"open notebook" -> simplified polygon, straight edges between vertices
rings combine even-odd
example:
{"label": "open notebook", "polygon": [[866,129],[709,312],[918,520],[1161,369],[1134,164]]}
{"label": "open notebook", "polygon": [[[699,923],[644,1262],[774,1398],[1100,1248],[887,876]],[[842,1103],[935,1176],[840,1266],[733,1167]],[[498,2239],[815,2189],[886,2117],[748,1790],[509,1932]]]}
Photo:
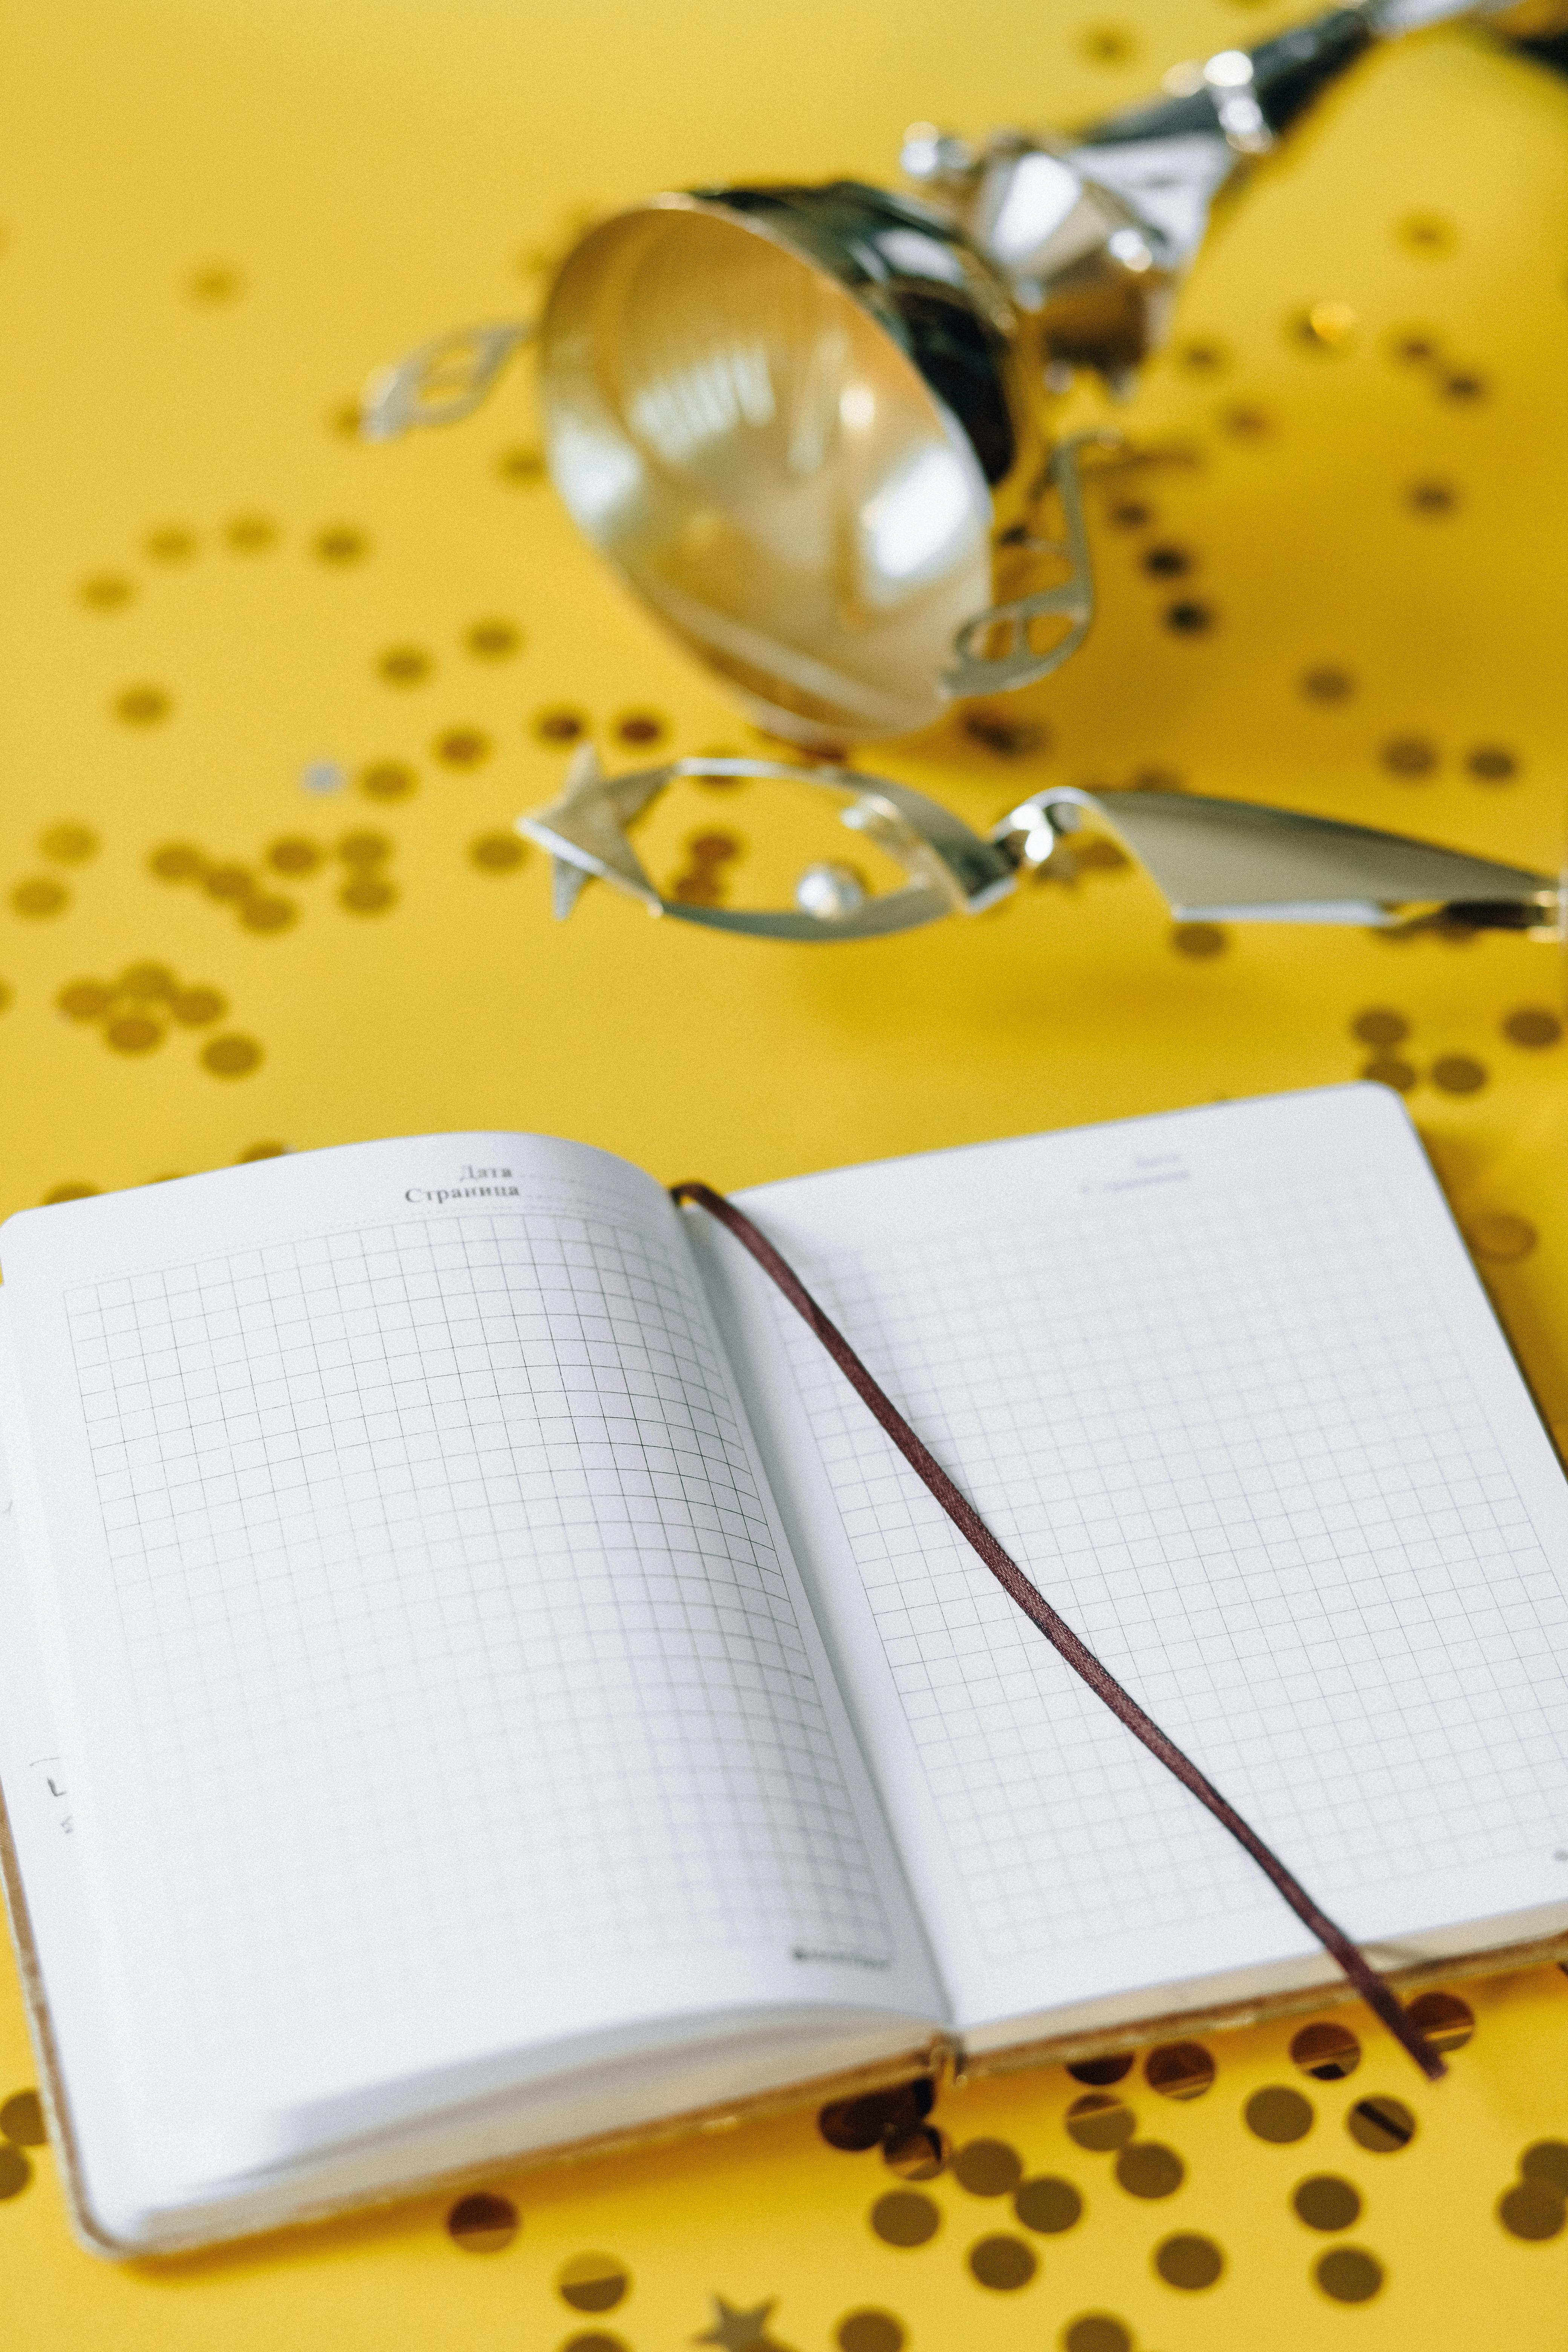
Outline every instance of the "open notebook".
{"label": "open notebook", "polygon": [[[86,2237],[114,2252],[186,2246],[500,2163],[918,2066],[943,2042],[973,2066],[1065,2053],[1317,1997],[1342,1980],[1250,1863],[1074,1677],[992,1581],[807,1333],[731,1238],[602,1151],[493,1133],[350,1146],[22,1214],[0,1230],[0,1433],[11,1493],[0,1571],[0,1742],[10,1896],[48,2093]],[[1394,1971],[1503,1957],[1568,1931],[1568,1488],[1401,1106],[1382,1088],[1345,1087],[976,1148],[779,1183],[742,1197],[1008,1547],[1118,1675],[1377,1959]]]}

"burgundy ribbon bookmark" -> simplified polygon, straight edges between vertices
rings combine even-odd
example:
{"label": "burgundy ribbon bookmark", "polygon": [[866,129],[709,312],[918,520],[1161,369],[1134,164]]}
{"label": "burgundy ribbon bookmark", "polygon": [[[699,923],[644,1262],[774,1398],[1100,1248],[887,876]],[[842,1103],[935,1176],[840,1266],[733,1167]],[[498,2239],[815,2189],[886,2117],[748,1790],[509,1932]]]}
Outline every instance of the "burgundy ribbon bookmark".
{"label": "burgundy ribbon bookmark", "polygon": [[1071,1667],[1128,1728],[1226,1828],[1270,1879],[1288,1905],[1338,1963],[1355,1990],[1429,2080],[1446,2075],[1446,2062],[1352,1939],[1322,1911],[1289,1870],[1205,1775],[1106,1669],[1013,1560],[890,1401],[835,1325],[758,1228],[726,1198],[701,1181],[689,1181],[671,1187],[673,1201],[700,1207],[727,1228],[753,1257],[813,1331],[889,1436],[1009,1596]]}

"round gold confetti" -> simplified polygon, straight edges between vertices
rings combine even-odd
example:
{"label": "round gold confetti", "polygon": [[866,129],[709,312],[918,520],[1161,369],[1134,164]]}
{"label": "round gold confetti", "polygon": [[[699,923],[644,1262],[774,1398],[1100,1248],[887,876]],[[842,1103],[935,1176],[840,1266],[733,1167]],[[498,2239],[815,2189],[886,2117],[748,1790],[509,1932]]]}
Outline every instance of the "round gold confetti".
{"label": "round gold confetti", "polygon": [[1133,790],[1161,793],[1184,793],[1187,789],[1186,781],[1175,771],[1156,767],[1142,767],[1134,772],[1130,781]]}
{"label": "round gold confetti", "polygon": [[221,900],[242,900],[250,895],[254,887],[254,878],[248,868],[235,863],[224,863],[207,867],[203,876],[204,887],[209,895]]}
{"label": "round gold confetti", "polygon": [[1136,2126],[1134,2115],[1125,2102],[1110,2092],[1092,2093],[1074,2102],[1068,2111],[1066,2124],[1068,2134],[1078,2145],[1098,2153],[1105,2153],[1121,2147],[1133,2137]]}
{"label": "round gold confetti", "polygon": [[237,299],[243,292],[244,281],[240,273],[229,264],[209,263],[198,268],[187,280],[186,291],[193,301],[208,306],[218,306]]}
{"label": "round gold confetti", "polygon": [[1303,347],[1315,352],[1340,353],[1349,351],[1354,341],[1360,322],[1355,309],[1342,300],[1324,299],[1311,304],[1306,310],[1295,316],[1289,323],[1290,336]]}
{"label": "round gold confetti", "polygon": [[183,526],[173,525],[161,528],[149,534],[144,542],[144,551],[149,559],[161,562],[180,564],[191,561],[196,552],[196,539],[192,531]]}
{"label": "round gold confetti", "polygon": [[1044,749],[1048,740],[1047,730],[1037,722],[1022,719],[981,708],[966,710],[960,721],[963,732],[970,739],[1003,758],[1025,757]]}
{"label": "round gold confetti", "polygon": [[1568,2197],[1568,2143],[1554,2139],[1544,2139],[1533,2144],[1524,2151],[1520,2160],[1520,2171],[1525,2179],[1545,2183]]}
{"label": "round gold confetti", "polygon": [[578,741],[587,731],[587,720],[581,712],[570,709],[558,707],[538,712],[532,723],[532,730],[538,740],[547,744],[561,745]]}
{"label": "round gold confetti", "polygon": [[956,2150],[952,2160],[952,2174],[962,2187],[975,2196],[989,2197],[1003,2196],[1014,2190],[1023,2178],[1024,2166],[1016,2151],[1005,2141],[986,2137],[971,2140]]}
{"label": "round gold confetti", "polygon": [[98,836],[86,825],[73,822],[64,822],[47,829],[40,838],[39,846],[43,854],[62,863],[73,864],[86,862],[95,855],[100,845]]}
{"label": "round gold confetti", "polygon": [[96,1196],[100,1189],[96,1185],[79,1181],[68,1181],[56,1187],[44,1197],[44,1205],[62,1204],[73,1201]]}
{"label": "round gold confetti", "polygon": [[220,992],[211,987],[196,986],[174,991],[170,1000],[170,1011],[176,1021],[187,1026],[204,1025],[219,1017],[226,1011],[226,1003]]}
{"label": "round gold confetti", "polygon": [[337,854],[342,862],[355,868],[373,868],[390,856],[394,845],[386,835],[372,830],[356,830],[342,837],[337,845]]}
{"label": "round gold confetti", "polygon": [[446,2221],[448,2232],[457,2244],[470,2252],[489,2253],[504,2250],[515,2238],[519,2225],[518,2210],[510,2199],[489,2192],[476,2192],[460,2199],[451,2209]]}
{"label": "round gold confetti", "polygon": [[416,779],[414,772],[403,763],[392,761],[377,761],[367,765],[361,772],[360,787],[368,796],[379,801],[394,801],[410,796],[416,790]]}
{"label": "round gold confetti", "polygon": [[1194,2233],[1179,2233],[1163,2241],[1154,2254],[1154,2265],[1160,2277],[1172,2286],[1187,2291],[1198,2291],[1214,2284],[1224,2269],[1224,2257],[1218,2246],[1206,2237]]}
{"label": "round gold confetti", "polygon": [[149,861],[152,870],[162,879],[174,881],[195,879],[205,875],[205,859],[193,845],[171,842],[152,852]]}
{"label": "round gold confetti", "polygon": [[32,2168],[21,2148],[8,2143],[0,2144],[0,2200],[7,2200],[19,2194],[27,2187],[32,2176]]}
{"label": "round gold confetti", "polygon": [[1379,755],[1382,763],[1391,773],[1406,780],[1427,776],[1435,772],[1438,764],[1438,753],[1436,746],[1426,739],[1414,736],[1400,736],[1388,740],[1381,748]]}
{"label": "round gold confetti", "polygon": [[[1407,2012],[1414,2023],[1440,2052],[1450,2053],[1464,2047],[1474,2035],[1475,2014],[1466,2000],[1447,1991],[1436,1990],[1421,1994],[1409,2003]],[[1528,1245],[1532,1245],[1535,1236],[1531,1228]]]}
{"label": "round gold confetti", "polygon": [[1132,2352],[1132,2335],[1124,2324],[1108,2314],[1086,2314],[1068,2325],[1062,2336],[1063,2352]]}
{"label": "round gold confetti", "polygon": [[1460,1096],[1475,1093],[1485,1086],[1488,1075],[1485,1066],[1469,1055],[1451,1055],[1440,1057],[1432,1066],[1431,1081],[1444,1092]]}
{"label": "round gold confetti", "polygon": [[226,527],[225,537],[228,547],[237,553],[252,554],[267,551],[276,544],[279,535],[278,526],[268,517],[258,514],[244,514],[233,518]]}
{"label": "round gold confetti", "polygon": [[47,918],[58,914],[68,903],[68,893],[62,886],[52,878],[40,877],[26,879],[12,891],[12,905],[18,915],[32,919]]}
{"label": "round gold confetti", "polygon": [[1352,1034],[1363,1044],[1377,1047],[1387,1047],[1403,1042],[1409,1034],[1410,1024],[1407,1017],[1392,1008],[1372,1007],[1358,1014],[1352,1023]]}
{"label": "round gold confetti", "polygon": [[1175,634],[1190,635],[1205,634],[1213,626],[1215,616],[1212,607],[1197,600],[1181,599],[1167,606],[1163,616],[1166,627]]}
{"label": "round gold confetti", "polygon": [[14,992],[8,983],[0,981],[0,1011],[5,1010],[13,1001]]}
{"label": "round gold confetti", "polygon": [[305,836],[289,835],[277,838],[268,846],[267,860],[275,871],[291,876],[304,876],[315,871],[322,861],[322,852],[318,844]]}
{"label": "round gold confetti", "polygon": [[174,985],[174,975],[166,965],[153,961],[145,961],[128,966],[121,974],[119,987],[121,992],[139,999],[159,999],[168,996]]}
{"label": "round gold confetti", "polygon": [[340,524],[328,527],[318,533],[313,544],[313,551],[320,561],[333,565],[344,565],[361,560],[367,551],[365,540],[362,532],[349,525]]}
{"label": "round gold confetti", "polygon": [[1289,2144],[1305,2137],[1314,2122],[1314,2111],[1310,2102],[1297,2091],[1284,2086],[1270,2086],[1255,2093],[1247,2103],[1243,2115],[1247,2126],[1258,2137],[1275,2144]]}
{"label": "round gold confetti", "polygon": [[215,1075],[228,1076],[247,1075],[257,1067],[261,1059],[261,1048],[251,1037],[237,1034],[228,1034],[210,1040],[202,1049],[201,1059],[205,1067]]}
{"label": "round gold confetti", "polygon": [[1489,784],[1510,782],[1519,776],[1521,765],[1518,755],[1505,747],[1495,745],[1482,745],[1472,748],[1466,755],[1465,765],[1468,772],[1476,781]]}
{"label": "round gold confetti", "polygon": [[468,768],[479,764],[489,756],[491,746],[489,739],[475,727],[457,727],[445,731],[431,747],[434,756],[445,764],[455,767]]}
{"label": "round gold confetti", "polygon": [[1170,943],[1174,951],[1191,960],[1210,960],[1225,953],[1229,944],[1227,933],[1216,924],[1199,922],[1188,922],[1173,925],[1170,934]]}
{"label": "round gold confetti", "polygon": [[1125,26],[1106,25],[1089,28],[1079,36],[1079,47],[1082,54],[1092,63],[1109,66],[1121,66],[1128,63],[1138,54],[1140,44],[1135,33]]}
{"label": "round gold confetti", "polygon": [[531,447],[518,446],[503,452],[497,461],[497,472],[504,481],[515,486],[531,486],[543,478],[545,468],[542,452]]}
{"label": "round gold confetti", "polygon": [[1337,2231],[1352,2226],[1361,2214],[1362,2199],[1352,2184],[1336,2175],[1314,2175],[1300,2182],[1292,2194],[1291,2202],[1296,2214],[1308,2227],[1322,2231]]}
{"label": "round gold confetti", "polygon": [[524,845],[514,833],[493,833],[478,837],[470,845],[469,856],[471,862],[483,872],[502,873],[515,869],[523,860],[525,854]]}
{"label": "round gold confetti", "polygon": [[1258,442],[1267,437],[1272,430],[1272,419],[1267,411],[1253,404],[1232,404],[1220,411],[1218,419],[1221,428],[1237,440]]}
{"label": "round gold confetti", "polygon": [[395,887],[371,872],[360,872],[339,891],[339,902],[347,910],[359,914],[374,914],[387,910],[395,900],[396,893]]}
{"label": "round gold confetti", "polygon": [[1376,2153],[1398,2152],[1409,2145],[1416,2134],[1416,2119],[1409,2107],[1397,2098],[1380,2094],[1357,2102],[1346,2117],[1346,2128],[1358,2145]]}
{"label": "round gold confetti", "polygon": [[112,992],[105,983],[89,979],[70,983],[57,997],[58,1008],[73,1019],[82,1021],[97,1019],[106,1011],[112,998]]}
{"label": "round gold confetti", "polygon": [[1340,2023],[1326,2021],[1305,2026],[1295,2034],[1290,2044],[1291,2062],[1314,2079],[1326,2082],[1342,2080],[1355,2071],[1361,2061],[1361,2046],[1355,2035]]}
{"label": "round gold confetti", "polygon": [[1425,257],[1435,257],[1451,253],[1458,244],[1458,234],[1451,220],[1436,213],[1423,211],[1407,215],[1397,224],[1395,232],[1399,241],[1407,250]]}
{"label": "round gold confetti", "polygon": [[1500,2200],[1497,2210],[1501,2225],[1517,2239],[1540,2242],[1557,2236],[1568,2217],[1568,2202],[1562,2189],[1545,2180],[1526,2179],[1511,2186]]}
{"label": "round gold confetti", "polygon": [[397,646],[385,650],[378,658],[376,666],[379,674],[385,682],[399,687],[416,685],[426,679],[431,672],[432,665],[429,655],[416,646]]}
{"label": "round gold confetti", "polygon": [[1384,1085],[1402,1094],[1410,1092],[1417,1082],[1417,1072],[1410,1063],[1395,1056],[1378,1056],[1365,1063],[1360,1074],[1363,1080]]}
{"label": "round gold confetti", "polygon": [[1514,1044],[1529,1048],[1542,1048],[1557,1043],[1563,1034],[1563,1022],[1553,1012],[1542,1007],[1528,1007],[1520,1009],[1507,1016],[1502,1024],[1503,1034]]}
{"label": "round gold confetti", "polygon": [[1313,2273],[1321,2289],[1332,2299],[1342,2303],[1359,2304],[1371,2300],[1383,2286],[1384,2275],[1382,2266],[1374,2257],[1361,2248],[1338,2247],[1321,2255]]}
{"label": "round gold confetti", "polygon": [[1083,2200],[1073,2183],[1056,2176],[1037,2176],[1022,2182],[1015,2193],[1013,2206],[1016,2216],[1023,2225],[1041,2234],[1058,2234],[1073,2227],[1082,2215]]}
{"label": "round gold confetti", "polygon": [[1223,343],[1205,338],[1191,340],[1179,346],[1174,354],[1177,364],[1190,373],[1202,376],[1209,376],[1219,373],[1230,363],[1230,352]]}
{"label": "round gold confetti", "polygon": [[901,2248],[910,2248],[926,2243],[936,2232],[941,2224],[941,2210],[930,2198],[911,2189],[889,2192],[877,2200],[870,2212],[870,2224],[875,2233],[886,2243]]}
{"label": "round gold confetti", "polygon": [[117,610],[128,603],[135,593],[133,583],[121,575],[108,573],[90,575],[81,583],[78,592],[81,601],[91,609],[100,611]]}
{"label": "round gold confetti", "polygon": [[297,919],[298,910],[292,902],[276,896],[257,895],[246,898],[239,910],[241,922],[247,928],[264,934],[276,933],[291,926]]}
{"label": "round gold confetti", "polygon": [[1324,705],[1338,704],[1350,698],[1355,691],[1356,681],[1352,673],[1336,665],[1321,663],[1303,673],[1300,682],[1301,692],[1310,699]]}
{"label": "round gold confetti", "polygon": [[41,2104],[36,2090],[26,2089],[10,2095],[0,2106],[0,2136],[19,2147],[37,2147],[44,2144],[47,2136]]}
{"label": "round gold confetti", "polygon": [[901,2352],[907,2341],[904,2328],[893,2315],[882,2310],[868,2307],[846,2315],[837,2327],[834,2339],[839,2352]]}
{"label": "round gold confetti", "polygon": [[1145,2200],[1155,2200],[1173,2194],[1181,2185],[1185,2174],[1184,2164],[1173,2149],[1156,2142],[1132,2142],[1120,2151],[1114,2168],[1119,2185],[1129,2193]]}
{"label": "round gold confetti", "polygon": [[910,2180],[923,2180],[940,2176],[948,2162],[951,2148],[943,2132],[927,2122],[909,2130],[891,2132],[884,2141],[882,2152],[884,2162],[899,2178]]}
{"label": "round gold confetti", "polygon": [[624,2297],[631,2282],[626,2265],[613,2255],[591,2252],[572,2256],[556,2273],[556,2288],[561,2297],[574,2308],[595,2313],[614,2308]]}
{"label": "round gold confetti", "polygon": [[350,440],[359,440],[363,424],[363,412],[358,397],[333,404],[324,414],[323,421],[327,429],[335,435]]}
{"label": "round gold confetti", "polygon": [[105,1033],[109,1044],[118,1051],[135,1055],[153,1049],[162,1042],[163,1032],[161,1024],[144,1013],[130,1013],[119,1017],[109,1024]]}
{"label": "round gold confetti", "polygon": [[668,724],[658,714],[644,710],[634,710],[623,714],[612,722],[613,731],[618,740],[629,747],[641,748],[654,745],[663,740],[668,731]]}
{"label": "round gold confetti", "polygon": [[520,641],[519,633],[512,624],[503,619],[492,618],[476,622],[468,630],[465,641],[468,651],[477,657],[488,660],[508,658],[518,650]]}
{"label": "round gold confetti", "polygon": [[873,2148],[889,2137],[915,2128],[928,2116],[934,2102],[934,2085],[928,2076],[918,2080],[825,2105],[816,2116],[819,2132],[828,2145],[843,2152],[862,2153]]}
{"label": "round gold confetti", "polygon": [[145,726],[159,723],[168,716],[171,707],[169,696],[161,688],[149,684],[137,684],[123,688],[116,698],[112,707],[115,714],[122,722],[136,726]]}
{"label": "round gold confetti", "polygon": [[1468,1228],[1468,1237],[1476,1254],[1489,1260],[1507,1263],[1523,1259],[1535,1246],[1539,1237],[1536,1228],[1525,1218],[1506,1213],[1491,1213],[1479,1218]]}
{"label": "round gold confetti", "polygon": [[1130,2053],[1115,2053],[1069,2063],[1065,2070],[1070,2078],[1088,2087],[1108,2088],[1123,2080],[1131,2070],[1134,2060]]}
{"label": "round gold confetti", "polygon": [[1434,519],[1448,515],[1456,510],[1460,501],[1458,488],[1452,482],[1436,478],[1423,478],[1410,483],[1404,493],[1405,502],[1411,511],[1424,518]]}
{"label": "round gold confetti", "polygon": [[1151,2088],[1164,2096],[1184,2102],[1206,2094],[1215,2079],[1215,2063],[1210,2053],[1200,2044],[1185,2042],[1159,2046],[1149,2053],[1144,2063],[1144,2077]]}
{"label": "round gold confetti", "polygon": [[1150,526],[1155,519],[1154,510],[1145,502],[1133,499],[1124,499],[1114,503],[1109,509],[1108,520],[1117,528],[1131,530],[1140,530]]}
{"label": "round gold confetti", "polygon": [[1439,390],[1443,397],[1458,404],[1467,405],[1481,402],[1489,397],[1490,386],[1487,378],[1474,369],[1461,368],[1444,374],[1439,384]]}
{"label": "round gold confetti", "polygon": [[1029,2283],[1037,2269],[1037,2257],[1024,2241],[1010,2235],[995,2234],[978,2241],[968,2252],[968,2266],[979,2284],[1001,2293],[1019,2290]]}
{"label": "round gold confetti", "polygon": [[1440,356],[1442,340],[1435,329],[1418,326],[1395,329],[1386,339],[1384,348],[1388,357],[1402,366],[1420,367],[1434,362]]}
{"label": "round gold confetti", "polygon": [[237,1164],[246,1164],[261,1161],[286,1155],[288,1148],[283,1143],[274,1140],[265,1140],[248,1146],[237,1155]]}

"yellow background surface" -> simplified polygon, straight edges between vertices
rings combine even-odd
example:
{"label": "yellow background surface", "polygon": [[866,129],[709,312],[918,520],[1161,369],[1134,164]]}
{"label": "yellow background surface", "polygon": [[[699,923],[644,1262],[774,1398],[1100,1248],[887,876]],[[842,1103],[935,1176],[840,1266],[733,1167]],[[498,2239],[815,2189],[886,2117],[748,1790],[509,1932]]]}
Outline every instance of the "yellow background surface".
{"label": "yellow background surface", "polygon": [[[765,949],[648,920],[602,888],[555,927],[542,858],[491,864],[516,813],[553,795],[575,719],[611,764],[755,740],[716,690],[625,603],[540,479],[530,361],[469,425],[373,450],[344,427],[368,367],[454,323],[527,314],[582,219],[658,186],[766,176],[891,175],[905,121],[1069,121],[1132,100],[1175,58],[1262,36],[1287,12],[1215,0],[990,5],[577,0],[571,8],[458,0],[12,0],[0,23],[0,645],[1,1209],[364,1136],[462,1128],[532,1128],[607,1145],[663,1176],[737,1184],[851,1160],[1353,1076],[1372,1061],[1403,1087],[1551,1420],[1568,1423],[1568,1270],[1560,1170],[1565,1125],[1558,959],[1542,946],[1289,930],[1180,936],[1139,874],[1090,867],[977,920],[852,950]],[[1458,31],[1371,59],[1222,225],[1184,297],[1174,345],[1115,417],[1150,461],[1107,477],[1093,500],[1102,614],[1086,650],[1046,688],[869,760],[986,824],[1035,782],[1167,780],[1349,816],[1554,868],[1563,833],[1568,82]],[[0,2303],[8,2336],[31,2347],[467,2346],[655,2352],[711,2329],[722,2296],[735,2340],[825,2352],[855,2311],[889,2313],[912,2350],[1058,2346],[1084,2314],[1111,2315],[1138,2352],[1258,2346],[1560,2347],[1568,2235],[1524,2243],[1496,2218],[1524,2147],[1568,2130],[1568,1981],[1548,1969],[1466,1989],[1478,2028],[1434,2090],[1353,2011],[1366,2056],[1348,2081],[1303,2082],[1284,2026],[1215,2039],[1214,2088],[1178,2105],[1127,2078],[1139,2135],[1178,2149],[1186,2177],[1159,2202],[1133,2196],[1063,2128],[1080,2087],[1059,2070],[944,2094],[935,2120],[957,2140],[997,2137],[1086,2200],[1075,2230],[1042,2238],[947,2173],[923,2186],[942,2218],[922,2247],[888,2246],[868,2219],[893,2181],[878,2155],[835,2153],[807,2115],[667,2154],[494,2183],[521,2214],[512,2242],[487,2254],[454,2243],[441,2200],[163,2267],[103,2267],[71,2244],[46,2149],[0,2207]],[[1289,2191],[1314,2170],[1352,2180],[1382,2289],[1352,2308],[1313,2283],[1324,2240],[1294,2217]],[[755,787],[671,798],[649,828],[649,861],[668,887],[702,831],[727,835],[726,887],[744,898]],[[1247,2129],[1245,2102],[1271,2082],[1310,2092],[1311,2134],[1279,2147]],[[1177,2231],[1212,2238],[1226,2267],[1201,2293],[1166,2286],[1152,2257]],[[1387,2154],[1346,2136],[1346,2113],[1378,2093],[1407,2101],[1416,2135]],[[998,2232],[1031,2243],[1037,2267],[1013,2291],[979,2284],[969,2251]],[[563,2264],[593,2252],[630,2283],[595,2314],[562,2294]],[[0,1998],[0,2098],[33,2079],[18,1997]],[[1323,302],[1354,314],[1331,346],[1299,327]]]}

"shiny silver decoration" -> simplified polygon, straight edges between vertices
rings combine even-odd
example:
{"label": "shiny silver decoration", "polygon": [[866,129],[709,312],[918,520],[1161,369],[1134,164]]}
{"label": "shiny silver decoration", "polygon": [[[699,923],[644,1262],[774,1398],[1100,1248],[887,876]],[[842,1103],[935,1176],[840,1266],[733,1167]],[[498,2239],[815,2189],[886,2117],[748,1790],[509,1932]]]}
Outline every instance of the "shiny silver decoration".
{"label": "shiny silver decoration", "polygon": [[[941,803],[910,787],[841,766],[805,766],[757,759],[683,759],[617,778],[605,777],[590,746],[575,754],[561,796],[517,820],[517,831],[551,855],[555,914],[567,916],[590,878],[610,882],[655,914],[750,937],[816,942],[877,938],[997,905],[1026,877],[1061,859],[1087,815],[1106,825],[1152,877],[1176,920],[1305,922],[1407,930],[1440,925],[1510,930],[1539,940],[1563,940],[1564,897],[1558,878],[1384,832],[1256,803],[1172,793],[1055,786],[1027,797],[982,837]],[[806,869],[792,911],[699,906],[662,897],[637,857],[626,828],[679,778],[750,779],[786,782],[833,795],[843,824],[892,856],[909,877],[900,889],[872,897],[855,868],[826,862]]]}
{"label": "shiny silver decoration", "polygon": [[446,425],[465,419],[481,405],[512,356],[533,336],[530,322],[502,321],[450,330],[372,375],[362,393],[359,428],[363,437],[374,443],[395,438],[416,425]]}

